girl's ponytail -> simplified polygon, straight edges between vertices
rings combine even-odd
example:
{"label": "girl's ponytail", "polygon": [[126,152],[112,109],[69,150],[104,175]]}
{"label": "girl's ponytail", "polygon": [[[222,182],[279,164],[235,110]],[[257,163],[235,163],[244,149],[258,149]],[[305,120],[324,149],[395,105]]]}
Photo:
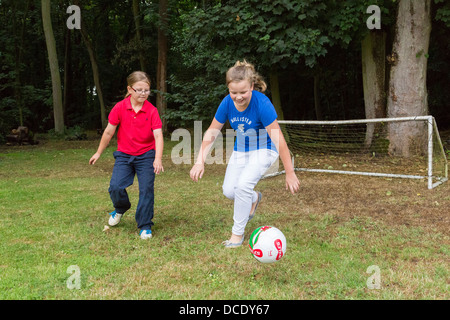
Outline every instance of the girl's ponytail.
{"label": "girl's ponytail", "polygon": [[265,92],[267,88],[267,85],[264,80],[262,76],[256,72],[254,65],[250,63],[245,60],[241,61],[237,61],[234,66],[230,68],[227,72],[226,77],[226,81],[227,87],[230,82],[236,82],[244,80],[250,81],[249,82],[254,85],[254,89],[261,92]]}

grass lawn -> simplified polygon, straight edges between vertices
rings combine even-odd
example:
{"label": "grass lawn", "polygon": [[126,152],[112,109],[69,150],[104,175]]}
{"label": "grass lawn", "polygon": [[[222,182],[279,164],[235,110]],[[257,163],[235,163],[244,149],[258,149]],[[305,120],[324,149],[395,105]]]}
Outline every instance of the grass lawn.
{"label": "grass lawn", "polygon": [[[300,173],[301,191],[294,196],[284,190],[284,176],[261,180],[257,187],[264,195],[254,219],[247,225],[245,246],[235,249],[224,249],[220,243],[229,237],[232,225],[232,203],[222,195],[221,188],[226,165],[207,165],[205,175],[199,183],[193,183],[189,177],[190,165],[174,165],[169,156],[174,143],[167,140],[163,162],[165,170],[155,181],[155,214],[152,240],[144,241],[139,239],[134,216],[138,198],[138,181],[129,190],[132,207],[118,226],[104,230],[112,207],[107,189],[114,162],[112,154],[115,149],[114,141],[94,166],[88,166],[88,160],[97,148],[98,140],[72,142],[47,140],[36,146],[0,147],[0,299],[194,299],[263,299],[267,300],[332,299],[449,299],[449,236],[450,184],[446,183],[431,191],[427,190],[425,181]],[[272,225],[282,230],[287,239],[287,251],[282,260],[274,264],[261,264],[252,257],[247,245],[250,233],[260,225]],[[70,266],[76,266],[80,276],[80,289],[69,288],[73,277]],[[379,277],[381,288],[369,289],[366,282],[375,276]],[[367,272],[370,266],[378,266],[378,274]]]}

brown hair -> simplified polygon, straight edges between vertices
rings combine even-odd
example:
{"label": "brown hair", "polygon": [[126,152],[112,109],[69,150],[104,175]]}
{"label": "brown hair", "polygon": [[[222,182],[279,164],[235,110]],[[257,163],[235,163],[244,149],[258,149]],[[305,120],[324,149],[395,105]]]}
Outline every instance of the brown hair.
{"label": "brown hair", "polygon": [[256,72],[254,65],[245,60],[243,61],[237,61],[234,66],[229,69],[226,74],[226,81],[227,87],[230,82],[236,82],[244,80],[248,80],[252,84],[254,85],[254,89],[261,92],[265,92],[267,88],[267,85],[264,80],[263,77]]}
{"label": "brown hair", "polygon": [[[132,73],[127,77],[127,85],[131,87],[136,83],[141,81],[144,82],[148,83],[149,86],[151,86],[151,82],[150,78],[148,74],[142,71],[136,71]],[[127,94],[125,95],[125,99],[126,98],[130,95],[127,91]]]}

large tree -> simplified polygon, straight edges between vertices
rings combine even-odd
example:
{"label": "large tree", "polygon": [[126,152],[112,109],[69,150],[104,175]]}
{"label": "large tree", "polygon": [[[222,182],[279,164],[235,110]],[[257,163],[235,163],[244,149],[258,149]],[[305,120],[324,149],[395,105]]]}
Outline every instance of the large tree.
{"label": "large tree", "polygon": [[141,44],[143,40],[141,18],[140,0],[133,0],[132,3],[132,8],[135,25],[136,33],[136,39],[138,46],[138,51],[140,66],[141,71],[147,72],[145,53],[144,47]]}
{"label": "large tree", "polygon": [[[106,112],[105,101],[103,92],[103,88],[102,84],[97,55],[92,38],[88,30],[86,23],[86,19],[81,19],[80,30],[82,37],[84,43],[88,52],[91,65],[96,94],[100,105],[100,112],[102,129],[106,127],[108,123]],[[78,6],[80,6],[80,0],[75,0],[74,3]]]}
{"label": "large tree", "polygon": [[43,27],[45,36],[52,82],[53,108],[54,114],[55,132],[60,134],[64,133],[64,120],[62,96],[61,81],[58,59],[54,34],[53,32],[51,16],[51,9],[50,0],[42,0],[41,4]]}
{"label": "large tree", "polygon": [[168,39],[167,35],[168,29],[168,0],[159,0],[159,15],[158,38],[158,54],[157,77],[157,100],[156,102],[159,113],[162,118],[163,124],[163,132],[165,132],[167,128],[167,122],[165,118],[165,115],[167,107],[167,103],[164,95],[167,91],[167,67],[168,45]]}
{"label": "large tree", "polygon": [[[366,119],[383,118],[386,116],[385,72],[386,68],[386,57],[385,53],[386,41],[386,32],[382,31],[370,31],[362,42],[362,69],[363,87],[365,106],[365,113]],[[371,146],[375,132],[379,129],[372,123],[367,125],[366,140],[365,142],[367,147]]]}
{"label": "large tree", "polygon": [[[390,56],[391,70],[387,105],[388,109],[388,116],[391,118],[413,116],[422,116],[428,114],[427,85],[426,86],[428,51],[431,28],[431,0],[400,0],[399,2],[393,49]],[[390,150],[391,154],[401,155],[407,157],[425,151],[427,138],[425,125],[420,122],[403,122],[390,124],[389,128]]]}

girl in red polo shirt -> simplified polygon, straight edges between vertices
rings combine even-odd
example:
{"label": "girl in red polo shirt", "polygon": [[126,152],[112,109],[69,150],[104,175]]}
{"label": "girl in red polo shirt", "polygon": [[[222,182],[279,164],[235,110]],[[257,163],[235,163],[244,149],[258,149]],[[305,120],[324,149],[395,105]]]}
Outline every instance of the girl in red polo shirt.
{"label": "girl in red polo shirt", "polygon": [[152,235],[151,229],[153,225],[154,205],[154,185],[155,175],[164,171],[162,163],[163,145],[162,123],[157,110],[147,99],[150,92],[150,77],[144,72],[136,71],[127,77],[128,88],[125,99],[116,104],[109,114],[108,123],[102,137],[97,151],[91,158],[89,162],[92,166],[97,161],[102,153],[106,149],[118,126],[118,147],[114,154],[115,161],[109,189],[110,196],[115,210],[110,214],[109,225],[114,226],[119,223],[123,215],[131,206],[126,188],[133,184],[135,174],[137,175],[139,184],[139,199],[135,216],[141,239],[149,239]]}

